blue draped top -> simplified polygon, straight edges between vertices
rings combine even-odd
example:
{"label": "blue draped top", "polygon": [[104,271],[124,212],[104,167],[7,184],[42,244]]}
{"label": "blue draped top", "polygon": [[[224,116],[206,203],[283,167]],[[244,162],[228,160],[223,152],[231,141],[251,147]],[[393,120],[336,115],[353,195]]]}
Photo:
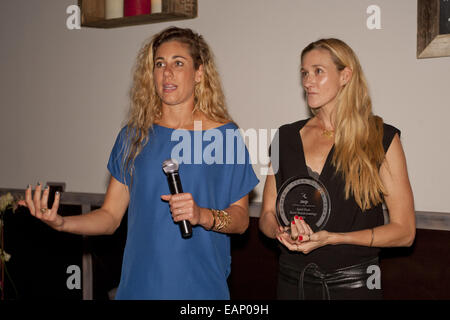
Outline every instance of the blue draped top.
{"label": "blue draped top", "polygon": [[127,237],[123,260],[121,277],[116,299],[229,299],[227,280],[231,264],[229,235],[208,231],[199,226],[194,226],[192,238],[185,239],[181,237],[179,226],[173,222],[168,203],[161,200],[160,195],[170,194],[166,176],[161,168],[164,160],[174,158],[180,163],[179,172],[184,192],[192,194],[195,201],[200,207],[220,209],[226,208],[249,193],[259,182],[253,170],[247,149],[236,125],[230,122],[214,129],[204,130],[178,130],[156,125],[149,131],[149,140],[135,160],[132,184],[129,174],[124,171],[123,157],[130,143],[124,127],[120,132],[113,147],[108,164],[108,169],[113,177],[122,183],[128,185],[130,192]]}

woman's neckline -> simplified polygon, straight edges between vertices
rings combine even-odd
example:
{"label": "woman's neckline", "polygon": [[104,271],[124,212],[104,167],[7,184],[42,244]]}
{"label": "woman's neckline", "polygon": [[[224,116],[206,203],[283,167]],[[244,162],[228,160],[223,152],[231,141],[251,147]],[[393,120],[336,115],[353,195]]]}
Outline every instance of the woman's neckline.
{"label": "woman's neckline", "polygon": [[155,126],[169,130],[173,131],[176,130],[183,130],[193,132],[197,132],[195,131],[201,132],[205,132],[209,130],[217,129],[221,129],[221,128],[234,123],[231,121],[220,125],[216,127],[211,128],[202,130],[195,130],[180,128],[174,129],[176,128],[172,128],[154,123],[153,126]]}
{"label": "woman's neckline", "polygon": [[298,146],[302,155],[302,159],[306,167],[306,168],[308,172],[308,168],[313,172],[318,175],[319,180],[323,179],[324,173],[327,169],[328,164],[331,160],[331,156],[332,156],[334,152],[335,145],[334,142],[331,148],[328,152],[320,172],[313,170],[308,164],[306,160],[306,156],[303,143],[303,139],[301,135],[301,131],[312,118],[311,117],[303,121],[300,121],[299,125],[297,128],[297,139]]}

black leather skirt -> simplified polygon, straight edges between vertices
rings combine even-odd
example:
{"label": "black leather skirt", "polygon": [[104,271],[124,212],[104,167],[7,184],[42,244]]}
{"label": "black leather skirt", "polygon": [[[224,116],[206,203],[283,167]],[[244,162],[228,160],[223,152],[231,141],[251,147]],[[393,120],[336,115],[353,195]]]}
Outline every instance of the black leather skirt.
{"label": "black leather skirt", "polygon": [[304,300],[309,299],[317,300],[356,299],[382,299],[382,292],[381,287],[368,284],[369,277],[374,276],[369,270],[369,266],[379,266],[378,257],[365,262],[328,272],[323,271],[316,263],[309,263],[302,269],[280,262],[279,268],[278,285],[277,293],[279,299],[287,300],[296,299]]}

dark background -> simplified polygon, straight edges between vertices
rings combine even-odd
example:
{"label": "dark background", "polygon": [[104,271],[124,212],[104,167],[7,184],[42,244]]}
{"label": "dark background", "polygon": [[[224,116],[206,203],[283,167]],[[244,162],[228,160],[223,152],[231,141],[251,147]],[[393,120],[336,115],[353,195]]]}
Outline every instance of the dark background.
{"label": "dark background", "polygon": [[450,14],[450,1],[448,0],[440,0],[440,9],[439,30],[439,34],[450,34],[450,20],[449,22]]}
{"label": "dark background", "polygon": [[[93,292],[94,300],[107,300],[109,291],[117,287],[119,283],[123,251],[126,237],[126,215],[121,225],[114,235],[107,236],[84,237],[55,231],[30,215],[24,207],[13,213],[5,215],[5,250],[12,255],[7,267],[17,289],[17,294],[9,281],[6,281],[5,297],[9,300],[36,299],[82,300],[82,290],[69,290],[66,286],[67,278],[71,275],[66,273],[68,265],[77,265],[82,267],[82,252],[92,253],[93,269]],[[418,229],[413,247],[407,248],[391,248],[382,250],[381,259],[381,273],[384,298],[388,300],[419,299],[433,300],[440,299],[450,299],[450,255],[448,251],[450,240],[450,232],[433,230]],[[231,235],[232,272],[228,280],[232,300],[276,300],[277,263],[278,249],[276,242],[264,236],[258,229],[258,218],[250,218],[250,228],[242,235]],[[82,211],[78,206],[64,206],[62,212],[68,215]]]}

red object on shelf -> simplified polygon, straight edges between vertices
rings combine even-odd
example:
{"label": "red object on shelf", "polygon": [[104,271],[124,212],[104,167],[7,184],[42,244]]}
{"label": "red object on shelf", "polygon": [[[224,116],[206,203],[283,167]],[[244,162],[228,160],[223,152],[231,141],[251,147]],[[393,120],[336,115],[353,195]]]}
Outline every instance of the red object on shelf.
{"label": "red object on shelf", "polygon": [[124,0],[124,16],[133,16],[137,15],[150,14],[151,12],[151,0]]}

